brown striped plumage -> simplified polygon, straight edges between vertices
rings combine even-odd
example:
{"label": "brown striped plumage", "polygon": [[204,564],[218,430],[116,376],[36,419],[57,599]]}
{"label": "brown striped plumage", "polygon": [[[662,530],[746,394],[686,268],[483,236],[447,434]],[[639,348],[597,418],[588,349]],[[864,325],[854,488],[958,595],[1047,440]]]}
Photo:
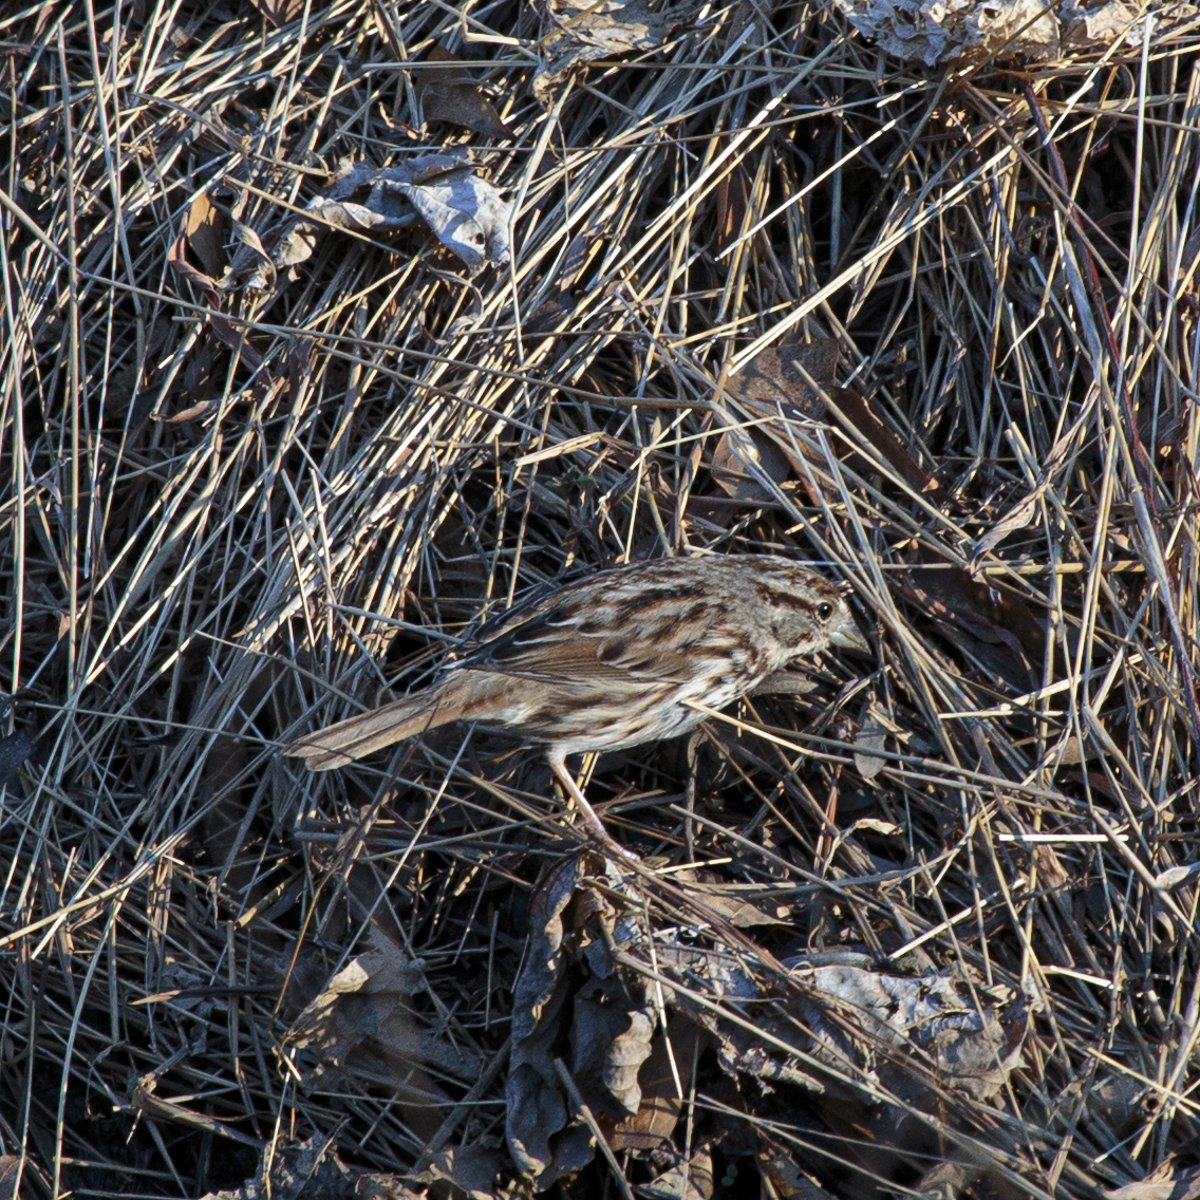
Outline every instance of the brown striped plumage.
{"label": "brown striped plumage", "polygon": [[520,603],[484,625],[434,686],[294,741],[283,751],[317,771],[338,767],[421,732],[460,719],[509,729],[544,746],[551,766],[597,836],[615,846],[564,767],[571,753],[625,748],[691,731],[704,717],[703,709],[719,709],[752,691],[794,659],[832,645],[867,648],[838,589],[812,570],[778,556],[752,555],[657,560],[603,570]]}

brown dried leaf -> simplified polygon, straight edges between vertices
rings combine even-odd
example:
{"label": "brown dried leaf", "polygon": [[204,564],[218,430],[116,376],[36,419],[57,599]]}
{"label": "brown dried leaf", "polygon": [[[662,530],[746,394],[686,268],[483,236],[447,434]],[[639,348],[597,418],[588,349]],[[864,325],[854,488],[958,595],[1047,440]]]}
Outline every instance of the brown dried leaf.
{"label": "brown dried leaf", "polygon": [[1152,1172],[1143,1179],[1120,1187],[1105,1190],[1104,1195],[1108,1200],[1198,1200],[1200,1196],[1200,1167],[1180,1168],[1174,1156],[1169,1156]]}
{"label": "brown dried leaf", "polygon": [[714,1193],[714,1170],[711,1150],[705,1146],[694,1151],[686,1158],[680,1156],[677,1162],[661,1173],[650,1182],[638,1187],[638,1195],[653,1200],[710,1200]]}
{"label": "brown dried leaf", "polygon": [[[834,385],[839,353],[837,341],[826,337],[802,343],[798,336],[761,352],[729,385],[744,409],[753,416],[779,419],[747,431],[738,431],[726,450],[725,470],[733,479],[751,474],[735,461],[744,456],[769,468],[772,479],[781,483],[792,476],[802,474],[794,441],[785,434],[790,422],[828,421],[831,408],[874,447],[878,457],[918,492],[931,493],[939,488],[939,482],[922,469],[909,449],[855,390]],[[863,471],[879,471],[879,462],[863,457],[853,447],[845,450],[847,461]],[[760,485],[747,487],[747,499],[766,498]],[[746,449],[753,441],[754,451]]]}
{"label": "brown dried leaf", "polygon": [[342,1164],[333,1147],[333,1139],[313,1137],[301,1142],[289,1144],[281,1140],[273,1141],[269,1152],[263,1154],[256,1177],[247,1181],[242,1187],[208,1194],[203,1200],[260,1200],[267,1195],[276,1200],[310,1200],[317,1196],[327,1200],[369,1200],[373,1198],[392,1200],[417,1200],[416,1194],[408,1189],[397,1176],[358,1173]]}
{"label": "brown dried leaf", "polygon": [[763,417],[781,414],[787,418],[820,420],[825,416],[826,404],[823,393],[834,384],[839,357],[839,347],[835,339],[825,337],[803,342],[798,334],[762,350],[731,380],[730,387],[754,411]]}
{"label": "brown dried leaf", "polygon": [[1181,864],[1167,869],[1158,873],[1155,877],[1155,886],[1163,890],[1173,890],[1193,881],[1200,873],[1200,864],[1193,863],[1191,864]]}
{"label": "brown dried leaf", "polygon": [[[410,1178],[429,1187],[444,1181],[471,1200],[495,1200],[495,1180],[502,1167],[500,1152],[493,1147],[480,1144],[449,1147],[428,1157],[422,1170]],[[441,1194],[438,1189],[433,1194]]]}
{"label": "brown dried leaf", "polygon": [[1040,662],[1044,646],[1044,633],[1034,611],[1009,593],[972,579],[964,569],[950,564],[944,568],[914,567],[895,573],[892,577],[902,594],[924,614],[955,633],[953,637],[986,662],[1000,675],[1019,687],[1028,687],[1034,662]]}
{"label": "brown dried leaf", "polygon": [[231,1128],[202,1110],[192,1097],[188,1103],[161,1098],[155,1094],[158,1084],[158,1074],[149,1074],[141,1077],[133,1087],[130,1108],[135,1116],[164,1124],[178,1125],[196,1134],[214,1137],[224,1137],[243,1145],[259,1148],[262,1143],[253,1136]]}
{"label": "brown dried leaf", "polygon": [[774,1194],[785,1200],[832,1200],[832,1195],[819,1185],[796,1161],[794,1148],[768,1136],[764,1130],[759,1129],[759,1140],[758,1163],[764,1175],[770,1183]]}
{"label": "brown dried leaf", "polygon": [[225,245],[229,230],[228,216],[212,200],[206,191],[201,191],[194,199],[185,216],[182,236],[188,250],[211,280],[219,279],[225,268]]}
{"label": "brown dried leaf", "polygon": [[[830,399],[846,423],[863,435],[887,464],[917,492],[932,493],[938,490],[940,484],[920,466],[909,448],[876,413],[867,399],[852,388],[830,389]],[[870,470],[879,469],[868,461],[867,466]]]}
{"label": "brown dried leaf", "polygon": [[688,893],[700,899],[706,908],[719,915],[736,928],[748,928],[790,924],[792,920],[791,908],[773,896],[774,887],[754,884],[719,884],[705,880],[695,870],[682,870],[674,877],[686,886]]}
{"label": "brown dried leaf", "polygon": [[269,268],[272,264],[272,259],[257,232],[250,226],[239,220],[232,220],[232,233],[239,246],[243,248],[244,253],[263,266]]}
{"label": "brown dried leaf", "polygon": [[721,437],[714,451],[712,464],[715,481],[730,496],[755,504],[774,504],[773,494],[756,478],[756,472],[781,485],[795,475],[794,446],[780,436],[775,418],[782,418],[784,422],[822,419],[825,409],[821,391],[831,385],[837,367],[838,345],[833,339],[800,340],[799,334],[760,352],[726,385],[750,416],[769,419],[765,426],[729,429]]}
{"label": "brown dried leaf", "polygon": [[205,271],[189,262],[187,257],[188,243],[186,233],[182,232],[168,251],[167,261],[173,271],[180,279],[194,285],[207,304],[213,305],[217,304],[217,286],[216,279]]}
{"label": "brown dried leaf", "polygon": [[810,694],[818,686],[809,676],[800,671],[784,669],[770,675],[752,691],[751,696],[798,696]]}
{"label": "brown dried leaf", "polygon": [[277,28],[294,20],[302,14],[305,4],[305,0],[251,0],[252,4],[262,15],[266,23],[272,27]]}
{"label": "brown dried leaf", "polygon": [[[903,1094],[912,1093],[903,1054],[919,1049],[925,1062],[934,1066],[939,1082],[983,1101],[998,1093],[1020,1060],[1020,1046],[1025,1036],[1027,1013],[1025,1004],[1010,993],[998,992],[992,996],[949,975],[900,976],[844,964],[815,968],[804,976],[812,991],[811,1001],[803,1005],[805,1023],[814,1036],[810,1051],[836,1068],[854,1060],[871,1077],[876,1077],[890,1090]],[[890,1045],[903,1052],[900,1058],[876,1057],[873,1046]],[[847,1036],[848,1021],[860,1027],[862,1041],[856,1046]],[[986,1008],[979,1003],[991,999]]]}
{"label": "brown dried leaf", "polygon": [[780,484],[788,480],[792,474],[788,458],[770,438],[758,431],[738,429],[723,433],[714,448],[710,469],[715,482],[722,490],[735,499],[758,505],[769,505],[775,502],[772,494],[759,481],[747,466],[751,464],[773,481]]}
{"label": "brown dried leaf", "polygon": [[837,5],[862,36],[876,42],[880,50],[905,61],[922,63],[928,67],[958,60],[1029,58],[1039,63],[1057,58],[1061,51],[1059,21],[1041,0],[992,0],[939,5],[933,10],[921,0],[837,0]]}
{"label": "brown dried leaf", "polygon": [[[425,120],[446,122],[489,137],[513,138],[513,131],[506,125],[483,89],[464,71],[447,66],[414,70],[416,86]],[[451,64],[465,62],[460,57],[436,45],[428,56],[427,62]]]}
{"label": "brown dried leaf", "polygon": [[546,6],[547,30],[540,43],[541,63],[532,83],[535,96],[544,107],[551,107],[557,87],[573,72],[596,60],[661,46],[675,15],[669,12],[656,12],[643,0],[597,0],[593,3],[571,4],[551,0]]}
{"label": "brown dried leaf", "polygon": [[707,1033],[683,1014],[674,1014],[669,1021],[666,1034],[655,1039],[650,1056],[639,1072],[641,1103],[636,1113],[620,1121],[611,1132],[609,1141],[614,1151],[662,1151],[669,1146],[684,1105],[679,1081],[686,1078],[710,1041]]}
{"label": "brown dried leaf", "polygon": [[640,934],[632,921],[623,919],[609,898],[626,886],[612,865],[605,863],[607,895],[586,883],[583,855],[575,856],[549,877],[535,895],[531,913],[529,945],[514,991],[510,1069],[506,1090],[506,1131],[510,1152],[521,1169],[535,1176],[540,1189],[586,1164],[593,1155],[590,1131],[577,1120],[573,1096],[560,1077],[562,1046],[570,1045],[569,1074],[574,1090],[594,1114],[617,1116],[639,1112],[638,1070],[649,1054],[655,1012],[643,980],[616,969],[612,951],[632,944]]}
{"label": "brown dried leaf", "polygon": [[[217,339],[212,328],[202,330],[187,354],[182,372],[178,375],[178,386],[171,389],[170,404],[179,406],[170,411],[150,407],[148,415],[151,419],[167,424],[185,423],[208,415],[220,407],[222,389],[218,381],[218,358],[227,365],[227,357],[218,353]],[[214,292],[211,301],[215,305],[218,301]]]}
{"label": "brown dried leaf", "polygon": [[649,1056],[654,1025],[653,1012],[631,1008],[625,986],[616,977],[605,980],[593,980],[579,989],[574,998],[570,1062],[572,1076],[583,1092],[596,1096],[599,1111],[617,1118],[637,1113],[643,1097],[638,1083],[639,1069]]}
{"label": "brown dried leaf", "polygon": [[[656,960],[660,968],[685,979],[691,991],[702,990],[728,1007],[751,1003],[756,1024],[797,1047],[797,1058],[780,1053],[761,1037],[749,1035],[741,1025],[721,1020],[717,1007],[692,1000],[684,990],[672,993],[671,1000],[717,1037],[720,1063],[727,1071],[829,1093],[835,1079],[857,1078],[864,1085],[913,1097],[935,1086],[951,1088],[983,1101],[998,1092],[1018,1062],[1028,1017],[1026,1002],[1007,991],[972,988],[954,975],[894,975],[838,957],[828,964],[807,963],[793,975],[798,989],[787,1001],[788,1013],[773,1017],[756,1002],[765,999],[760,982],[723,949],[660,941]],[[828,1064],[833,1074],[820,1080],[800,1065],[799,1054]]]}
{"label": "brown dried leaf", "polygon": [[431,1100],[444,1098],[423,1068],[430,1065],[457,1079],[477,1078],[483,1063],[460,1044],[453,1044],[426,1031],[411,999],[426,987],[422,968],[409,960],[403,948],[376,928],[371,932],[369,948],[350,961],[329,980],[321,994],[305,1008],[288,1033],[288,1043],[293,1049],[310,1051],[316,1061],[307,1073],[310,1078],[366,1081]]}
{"label": "brown dried leaf", "polygon": [[1042,886],[1052,892],[1061,889],[1065,890],[1071,887],[1074,877],[1053,845],[1035,844],[1032,848],[1032,857],[1037,866],[1039,879]]}
{"label": "brown dried leaf", "polygon": [[862,778],[868,782],[875,779],[888,762],[879,752],[885,749],[888,729],[870,709],[854,741],[854,757],[855,767]]}
{"label": "brown dried leaf", "polygon": [[501,199],[498,190],[460,162],[454,161],[434,171],[418,172],[413,164],[407,164],[413,176],[409,182],[401,179],[379,181],[382,188],[393,187],[404,196],[439,240],[462,260],[473,273],[488,263],[503,264],[510,259],[509,243],[512,205]]}

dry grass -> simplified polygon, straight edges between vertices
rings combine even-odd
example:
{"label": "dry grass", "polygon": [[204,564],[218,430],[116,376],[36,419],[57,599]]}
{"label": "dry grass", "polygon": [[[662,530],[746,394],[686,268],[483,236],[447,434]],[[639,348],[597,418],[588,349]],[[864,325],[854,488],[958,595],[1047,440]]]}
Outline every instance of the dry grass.
{"label": "dry grass", "polygon": [[[719,724],[700,753],[695,814],[687,815],[683,753],[668,745],[601,759],[588,793],[663,880],[642,884],[654,928],[689,919],[666,870],[694,853],[715,881],[749,883],[783,923],[747,931],[770,955],[755,966],[763,987],[781,987],[779,960],[836,947],[1014,992],[1029,1003],[1023,1062],[988,1101],[966,1102],[948,1085],[917,1126],[970,1151],[959,1194],[1073,1196],[1198,1166],[1197,712],[1197,264],[1200,259],[1200,60],[1194,28],[1036,71],[907,72],[877,58],[826,5],[715,5],[678,22],[660,49],[598,63],[553,91],[548,112],[530,91],[542,28],[533,6],[313,3],[277,27],[249,4],[213,10],[151,1],[114,10],[44,4],[0,19],[9,169],[1,182],[2,660],[14,734],[0,750],[4,795],[0,905],[0,1149],[30,1195],[189,1196],[237,1186],[290,1144],[316,1137],[354,1171],[410,1172],[441,1147],[501,1145],[514,979],[531,930],[530,889],[572,846],[538,756],[457,729],[358,770],[307,778],[276,754],[283,740],[422,680],[469,621],[533,584],[620,559],[703,549],[784,549],[849,582],[878,657],[822,663],[815,692],[739,714],[772,740]],[[708,1141],[726,1195],[786,1190],[776,1158],[847,1196],[915,1183],[923,1169],[900,1152],[942,1153],[889,1129],[859,1081],[861,1108],[731,1080],[711,1052],[685,1081],[674,1150]],[[343,157],[382,164],[461,142],[515,205],[513,262],[474,276],[415,227],[387,239],[328,234],[311,259],[264,290],[239,289],[254,249],[328,183]],[[295,1022],[341,967],[367,953],[415,971],[400,1024],[320,1074]],[[512,137],[419,123],[420,64],[437,43],[474,60]],[[758,384],[773,347],[804,342],[839,350],[827,400],[794,386],[813,419],[763,403]],[[655,1175],[644,1159],[617,1151],[581,1175],[575,1195]],[[170,263],[175,258],[232,285],[208,290]]]}

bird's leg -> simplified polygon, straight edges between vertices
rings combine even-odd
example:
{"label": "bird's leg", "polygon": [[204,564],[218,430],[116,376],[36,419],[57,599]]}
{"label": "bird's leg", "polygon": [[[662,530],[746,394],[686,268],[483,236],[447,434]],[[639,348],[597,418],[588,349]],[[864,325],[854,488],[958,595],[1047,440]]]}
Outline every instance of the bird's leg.
{"label": "bird's leg", "polygon": [[695,862],[694,813],[698,781],[697,777],[699,748],[703,735],[698,727],[688,737],[686,747],[686,760],[687,780],[685,790],[685,803],[687,815],[685,819],[685,843],[688,862]]}
{"label": "bird's leg", "polygon": [[551,771],[578,809],[585,825],[594,840],[621,857],[636,860],[638,856],[618,843],[607,830],[566,767],[563,754],[547,753],[547,758]]}

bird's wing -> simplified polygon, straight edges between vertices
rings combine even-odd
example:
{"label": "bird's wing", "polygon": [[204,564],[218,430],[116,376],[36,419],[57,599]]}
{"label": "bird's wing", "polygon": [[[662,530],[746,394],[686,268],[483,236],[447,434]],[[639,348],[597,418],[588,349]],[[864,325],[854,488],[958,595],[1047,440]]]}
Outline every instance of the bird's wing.
{"label": "bird's wing", "polygon": [[539,680],[592,684],[640,679],[647,681],[684,682],[691,674],[689,650],[695,650],[696,630],[684,638],[662,621],[651,624],[615,620],[612,607],[601,602],[593,607],[579,604],[581,597],[568,589],[532,599],[482,627],[455,667],[469,668]]}

